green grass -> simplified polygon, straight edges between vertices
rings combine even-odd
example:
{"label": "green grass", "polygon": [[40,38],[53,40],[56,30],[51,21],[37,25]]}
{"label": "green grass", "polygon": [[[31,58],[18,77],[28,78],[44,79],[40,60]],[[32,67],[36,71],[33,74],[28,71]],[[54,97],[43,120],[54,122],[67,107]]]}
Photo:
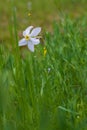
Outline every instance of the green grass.
{"label": "green grass", "polygon": [[[57,20],[58,22],[63,16],[64,15],[68,15],[73,19],[77,17],[83,16],[86,15],[87,17],[86,9],[87,11],[87,0],[48,0],[50,1],[44,0],[45,1],[39,0],[34,0],[30,1],[28,0],[24,0],[20,2],[20,1],[15,0],[14,3],[16,10],[17,19],[18,27],[19,36],[21,31],[22,30],[28,26],[28,25],[41,26],[47,30],[52,31],[52,25],[53,21]],[[12,8],[11,4],[13,0],[5,0],[5,3],[1,0],[0,5],[0,18],[1,16],[0,25],[0,42],[5,41],[10,41],[9,28],[10,25],[13,18],[12,17]],[[28,14],[30,11],[31,15],[29,18]]]}
{"label": "green grass", "polygon": [[[30,52],[25,48],[20,49],[17,44],[18,40],[17,29],[15,17],[14,13],[14,23],[13,30],[10,26],[10,32],[12,39],[11,46],[12,46],[11,50],[5,46],[0,45],[0,130],[59,130],[86,130],[87,128],[87,77],[87,35],[86,28],[87,26],[85,18],[73,20],[68,17],[61,19],[60,23],[54,23],[52,35],[48,32],[44,33],[43,36],[44,44],[42,43],[35,48],[35,52],[33,53]],[[47,50],[47,53],[44,57],[44,46]]]}
{"label": "green grass", "polygon": [[[8,17],[7,23],[6,27],[9,28],[1,34],[0,55],[0,130],[86,130],[87,128],[87,67],[87,22],[86,13],[82,13],[81,17],[73,18],[71,14],[64,13],[60,13],[61,16],[58,21],[54,22],[53,24],[48,22],[49,23],[44,22],[44,27],[39,19],[44,21],[46,16],[48,19],[48,14],[51,14],[58,10],[54,5],[52,0],[50,0],[52,6],[48,9],[50,3],[45,0],[42,3],[38,0],[39,4],[32,0],[33,4],[32,11],[36,13],[30,20],[29,25],[27,15],[28,11],[25,5],[28,0],[20,2],[16,2],[12,5],[13,4],[8,1],[5,2],[9,3],[9,8],[5,8],[5,15],[7,11]],[[21,33],[28,26],[31,24],[34,19],[33,23],[35,26],[42,25],[42,32],[43,30],[41,44],[35,47],[35,53],[30,52],[27,48],[22,48],[18,47],[18,40],[22,38],[19,34],[21,30]],[[78,4],[79,0],[73,0],[69,2],[69,0],[61,0],[58,8],[62,7],[65,10],[68,8],[63,4],[68,3],[71,5],[69,8],[74,10],[73,6]],[[85,0],[79,2],[82,6],[87,2]],[[51,25],[53,31],[49,32],[48,29],[50,25]],[[44,48],[48,51],[44,57]],[[43,12],[42,5],[46,5]],[[58,4],[56,0],[54,1],[55,5]],[[2,11],[2,1],[0,5]],[[85,11],[86,4],[83,10]],[[52,16],[52,22],[54,21]],[[22,21],[23,18],[26,21]],[[38,19],[35,18],[38,16]],[[69,3],[73,3],[73,5]],[[17,8],[15,11],[15,7]],[[52,7],[52,11],[50,9]],[[47,24],[48,28],[46,28]]]}

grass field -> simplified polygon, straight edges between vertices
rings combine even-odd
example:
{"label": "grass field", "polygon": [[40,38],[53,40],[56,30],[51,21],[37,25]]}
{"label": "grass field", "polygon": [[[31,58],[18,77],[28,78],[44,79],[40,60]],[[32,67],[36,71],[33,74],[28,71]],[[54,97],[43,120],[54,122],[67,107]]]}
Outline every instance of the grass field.
{"label": "grass field", "polygon": [[[9,0],[5,0],[6,3],[1,2],[0,7],[0,16],[3,18],[0,22],[1,26],[0,35],[0,130],[87,130],[87,67],[87,19],[86,10],[87,4],[86,0],[70,0],[49,0],[49,2],[46,0],[43,1],[39,0],[30,2],[26,0],[21,2],[17,1],[14,2]],[[19,39],[21,39],[21,35],[23,30],[30,25],[38,26],[42,26],[42,30],[41,37],[42,35],[41,44],[35,46],[34,53],[29,51],[26,47],[19,47],[18,44]],[[31,16],[28,16],[28,13],[31,13]]]}

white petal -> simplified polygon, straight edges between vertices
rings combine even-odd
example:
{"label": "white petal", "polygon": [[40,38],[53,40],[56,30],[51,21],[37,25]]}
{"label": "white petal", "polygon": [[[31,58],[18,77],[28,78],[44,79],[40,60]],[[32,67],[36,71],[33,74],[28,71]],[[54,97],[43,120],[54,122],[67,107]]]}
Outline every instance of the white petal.
{"label": "white petal", "polygon": [[34,43],[33,45],[31,41],[28,42],[28,47],[30,51],[34,52]]}
{"label": "white petal", "polygon": [[25,39],[26,38],[24,38],[20,40],[18,45],[21,46],[25,46],[27,43]]}
{"label": "white petal", "polygon": [[34,26],[30,26],[24,31],[23,32],[23,36],[29,35],[30,32],[33,27]]}
{"label": "white petal", "polygon": [[31,33],[30,36],[36,36],[41,32],[41,28],[39,27],[35,28],[34,28]]}
{"label": "white petal", "polygon": [[34,45],[36,45],[40,43],[40,40],[35,38],[32,38],[30,39]]}

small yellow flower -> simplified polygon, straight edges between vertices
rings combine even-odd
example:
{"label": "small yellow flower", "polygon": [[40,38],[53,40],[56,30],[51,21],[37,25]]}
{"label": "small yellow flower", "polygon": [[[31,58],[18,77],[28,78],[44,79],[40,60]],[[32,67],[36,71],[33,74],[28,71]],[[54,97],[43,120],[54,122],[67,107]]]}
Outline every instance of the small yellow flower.
{"label": "small yellow flower", "polygon": [[28,16],[31,16],[31,13],[28,13]]}
{"label": "small yellow flower", "polygon": [[43,51],[44,55],[45,56],[46,56],[47,50],[45,46],[44,48],[44,53]]}

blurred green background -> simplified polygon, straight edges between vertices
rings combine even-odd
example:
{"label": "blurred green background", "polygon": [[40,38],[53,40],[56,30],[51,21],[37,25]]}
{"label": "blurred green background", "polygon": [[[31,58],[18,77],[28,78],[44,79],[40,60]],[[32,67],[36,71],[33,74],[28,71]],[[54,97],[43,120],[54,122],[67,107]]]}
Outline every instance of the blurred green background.
{"label": "blurred green background", "polygon": [[[47,0],[21,0],[23,1],[14,0],[14,7],[16,11],[16,15],[18,31],[18,32],[20,36],[20,32],[26,28],[27,26],[32,25],[36,26],[40,26],[44,29],[42,30],[52,31],[52,25],[53,21],[57,21],[57,22],[66,15],[67,15],[73,19],[76,18],[86,16],[87,6],[87,0]],[[10,35],[9,31],[9,27],[13,19],[12,16],[13,16],[12,11],[13,10],[12,7],[13,7],[12,4],[13,0],[5,0],[3,3],[3,0],[1,0],[0,3],[0,36],[0,40],[1,42],[6,40],[7,42],[9,39]],[[31,13],[31,16],[27,15],[30,13]]]}

